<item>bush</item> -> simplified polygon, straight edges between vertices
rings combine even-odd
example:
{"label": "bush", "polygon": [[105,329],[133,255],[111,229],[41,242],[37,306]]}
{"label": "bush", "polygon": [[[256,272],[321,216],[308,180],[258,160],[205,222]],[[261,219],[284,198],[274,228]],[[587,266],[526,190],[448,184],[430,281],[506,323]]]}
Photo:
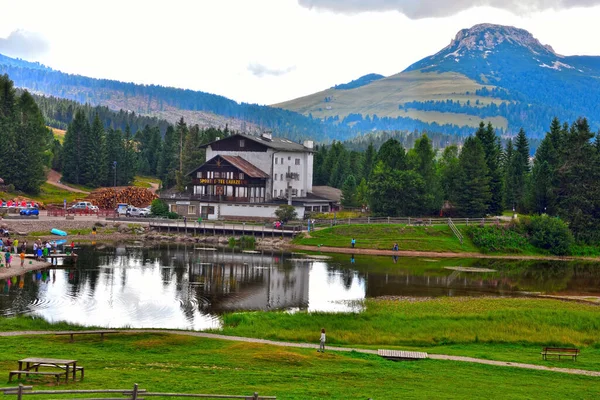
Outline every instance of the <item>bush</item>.
{"label": "bush", "polygon": [[156,199],[152,201],[151,206],[151,213],[156,216],[164,217],[168,217],[169,211],[167,204],[163,201],[159,199]]}
{"label": "bush", "polygon": [[571,254],[574,238],[566,223],[557,218],[546,216],[537,216],[531,218],[526,227],[530,243],[534,246],[546,250],[555,255],[567,255]]}
{"label": "bush", "polygon": [[179,219],[180,215],[174,212],[167,212],[167,215],[166,215],[168,219]]}
{"label": "bush", "polygon": [[466,228],[466,232],[476,246],[484,253],[496,252],[513,253],[521,253],[528,245],[527,239],[514,230],[509,227],[487,226],[470,226]]}
{"label": "bush", "polygon": [[289,222],[288,221],[297,219],[297,213],[294,207],[289,205],[280,205],[275,212],[276,217],[281,221],[285,223]]}

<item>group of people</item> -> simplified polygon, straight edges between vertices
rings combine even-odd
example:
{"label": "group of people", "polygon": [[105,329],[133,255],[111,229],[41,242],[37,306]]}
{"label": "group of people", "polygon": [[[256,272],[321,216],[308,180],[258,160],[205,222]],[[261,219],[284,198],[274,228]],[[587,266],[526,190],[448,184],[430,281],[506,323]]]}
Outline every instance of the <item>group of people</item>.
{"label": "group of people", "polygon": [[13,254],[16,255],[18,254],[21,260],[21,265],[23,268],[24,264],[25,254],[27,243],[26,241],[20,244],[18,239],[11,240],[9,236],[8,238],[0,239],[0,249],[4,254],[3,256],[4,264],[2,264],[2,260],[0,260],[0,267],[5,266],[9,269],[12,265]]}

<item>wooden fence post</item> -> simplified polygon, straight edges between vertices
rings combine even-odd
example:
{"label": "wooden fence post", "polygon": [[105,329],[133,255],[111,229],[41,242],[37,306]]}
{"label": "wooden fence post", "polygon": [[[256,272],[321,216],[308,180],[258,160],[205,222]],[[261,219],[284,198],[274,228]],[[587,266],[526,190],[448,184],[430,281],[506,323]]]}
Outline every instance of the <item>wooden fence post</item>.
{"label": "wooden fence post", "polygon": [[138,398],[138,385],[139,384],[135,383],[133,388],[132,395],[132,400],[137,400]]}
{"label": "wooden fence post", "polygon": [[390,217],[387,217],[387,223],[390,224]]}
{"label": "wooden fence post", "polygon": [[23,386],[20,382],[18,389],[17,396],[17,400],[22,400],[23,390]]}
{"label": "wooden fence post", "polygon": [[256,391],[253,396],[253,398],[254,400],[258,400],[259,396],[258,398],[258,394]]}

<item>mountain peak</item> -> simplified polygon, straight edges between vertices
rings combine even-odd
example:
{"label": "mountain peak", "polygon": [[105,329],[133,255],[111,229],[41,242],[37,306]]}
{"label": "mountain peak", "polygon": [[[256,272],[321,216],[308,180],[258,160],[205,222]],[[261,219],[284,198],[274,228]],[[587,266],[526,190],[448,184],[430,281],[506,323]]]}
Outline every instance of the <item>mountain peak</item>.
{"label": "mountain peak", "polygon": [[493,50],[501,44],[508,44],[521,46],[536,54],[544,54],[558,56],[554,51],[551,46],[543,45],[529,32],[526,30],[510,26],[497,25],[491,24],[478,24],[468,29],[464,29],[458,32],[455,38],[451,41],[450,45],[443,49],[442,52],[452,51],[457,54],[464,51],[475,51],[488,52]]}

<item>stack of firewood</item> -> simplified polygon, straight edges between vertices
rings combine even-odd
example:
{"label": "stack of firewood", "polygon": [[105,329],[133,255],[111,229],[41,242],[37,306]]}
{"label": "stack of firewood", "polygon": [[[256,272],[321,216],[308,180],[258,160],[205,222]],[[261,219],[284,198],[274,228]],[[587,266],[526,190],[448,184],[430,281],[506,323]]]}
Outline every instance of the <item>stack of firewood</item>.
{"label": "stack of firewood", "polygon": [[[138,187],[128,186],[130,187],[116,187],[116,203],[123,203],[138,207],[145,207],[150,205],[152,201],[158,197],[158,196],[147,189]],[[85,199],[101,209],[111,209],[115,207],[115,188],[102,188],[94,191]]]}

